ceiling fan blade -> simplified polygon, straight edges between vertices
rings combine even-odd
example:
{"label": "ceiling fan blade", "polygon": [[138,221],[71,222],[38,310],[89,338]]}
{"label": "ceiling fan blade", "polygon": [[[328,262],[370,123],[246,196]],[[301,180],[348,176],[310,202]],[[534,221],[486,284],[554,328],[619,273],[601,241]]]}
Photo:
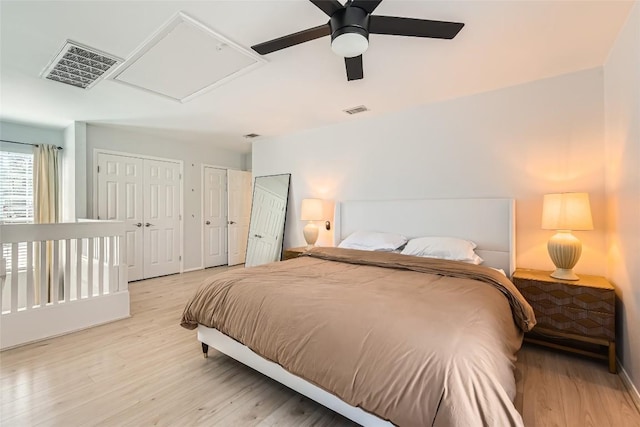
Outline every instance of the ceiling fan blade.
{"label": "ceiling fan blade", "polygon": [[348,5],[358,7],[364,10],[370,14],[375,10],[382,1],[383,0],[354,0]]}
{"label": "ceiling fan blade", "polygon": [[463,27],[465,23],[457,23],[453,22],[426,20],[409,18],[382,16],[375,16],[371,15],[369,22],[369,32],[373,34],[381,34],[407,36],[449,39],[454,38]]}
{"label": "ceiling fan blade", "polygon": [[343,8],[342,4],[336,0],[310,0],[312,3],[324,12],[330,17],[338,10]]}
{"label": "ceiling fan blade", "polygon": [[298,32],[252,46],[252,49],[262,55],[268,54],[279,50],[329,35],[330,35],[331,31],[328,23],[323,25]]}
{"label": "ceiling fan blade", "polygon": [[362,79],[363,77],[363,68],[362,55],[358,55],[360,56],[349,58],[345,58],[345,62],[348,81]]}

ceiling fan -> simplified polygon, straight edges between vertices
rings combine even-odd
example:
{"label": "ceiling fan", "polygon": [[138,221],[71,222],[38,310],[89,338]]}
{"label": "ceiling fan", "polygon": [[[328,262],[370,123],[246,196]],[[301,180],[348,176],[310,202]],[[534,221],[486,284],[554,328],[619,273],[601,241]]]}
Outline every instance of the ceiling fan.
{"label": "ceiling fan", "polygon": [[382,34],[447,39],[453,39],[463,27],[464,23],[384,16],[370,15],[383,0],[348,0],[344,6],[336,0],[309,0],[316,6],[329,16],[330,20],[325,24],[252,46],[253,50],[263,55],[325,36],[331,35],[331,48],[337,54],[345,58],[347,77],[349,81],[363,78],[362,54],[367,50],[369,34]]}

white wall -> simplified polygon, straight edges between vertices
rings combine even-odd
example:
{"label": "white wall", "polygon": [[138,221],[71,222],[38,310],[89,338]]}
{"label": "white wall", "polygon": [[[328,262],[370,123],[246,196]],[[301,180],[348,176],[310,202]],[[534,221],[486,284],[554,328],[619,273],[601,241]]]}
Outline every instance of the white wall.
{"label": "white wall", "polygon": [[63,201],[62,200],[63,214],[62,219],[65,221],[73,221],[79,218],[87,218],[86,199],[87,184],[86,167],[86,123],[82,122],[74,122],[64,129],[64,145],[65,149],[62,154],[62,176],[63,187],[61,192]]}
{"label": "white wall", "polygon": [[[62,200],[62,221],[73,221],[77,219],[76,214],[76,209],[77,205],[76,200],[77,191],[76,186],[76,176],[75,163],[76,157],[75,153],[76,147],[76,139],[75,124],[72,124],[64,129],[63,133],[66,150],[63,150],[62,157],[62,179],[63,185],[60,193]],[[75,185],[67,185],[67,183],[72,183]]]}
{"label": "white wall", "polygon": [[86,137],[87,145],[86,151],[87,169],[87,194],[88,216],[93,217],[94,160],[94,150],[100,149],[165,158],[184,162],[184,228],[185,232],[183,261],[185,270],[202,267],[201,256],[202,237],[201,220],[201,164],[208,164],[235,169],[242,169],[244,164],[244,153],[236,152],[199,144],[182,142],[178,140],[166,139],[139,132],[113,127],[88,124]]}
{"label": "white wall", "polygon": [[[255,176],[279,173],[292,173],[292,193],[284,246],[299,246],[303,244],[302,223],[298,220],[301,198],[315,197],[339,200],[483,197],[508,197],[517,199],[517,266],[553,270],[546,248],[546,242],[553,232],[540,229],[542,194],[565,191],[587,191],[591,197],[595,231],[574,233],[583,241],[583,255],[576,268],[577,273],[606,274],[605,236],[603,138],[603,75],[601,69],[592,69],[459,99],[431,104],[392,114],[368,118],[364,113],[345,123],[255,142],[253,146],[253,172]],[[323,231],[320,243],[330,244],[330,232]]]}
{"label": "white wall", "polygon": [[253,170],[252,169],[252,153],[250,152],[243,155],[245,156],[243,158],[244,162],[244,170],[249,171]]}
{"label": "white wall", "polygon": [[[38,126],[30,124],[7,121],[0,121],[0,139],[35,144],[51,144],[64,147],[65,140],[64,137],[64,130],[56,128]],[[9,147],[9,145],[3,145],[3,147]]]}
{"label": "white wall", "polygon": [[609,260],[609,276],[616,286],[619,300],[617,322],[620,360],[636,387],[640,390],[640,3],[636,2],[627,21],[613,47],[604,68],[605,117],[606,129],[606,187],[609,230],[607,241]]}

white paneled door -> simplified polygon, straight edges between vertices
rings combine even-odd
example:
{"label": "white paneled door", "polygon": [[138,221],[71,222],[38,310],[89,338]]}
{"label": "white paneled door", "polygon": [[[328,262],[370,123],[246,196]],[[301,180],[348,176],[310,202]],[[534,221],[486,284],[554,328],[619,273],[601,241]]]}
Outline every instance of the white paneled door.
{"label": "white paneled door", "polygon": [[126,233],[125,238],[128,269],[128,280],[132,281],[143,279],[143,224],[144,220],[143,203],[143,159],[100,153],[98,157],[98,219],[123,221],[126,226]]}
{"label": "white paneled door", "polygon": [[205,268],[227,264],[227,194],[227,170],[210,167],[203,167],[203,220],[204,224],[203,245],[203,260]]}
{"label": "white paneled door", "polygon": [[98,171],[97,188],[98,218],[122,221],[126,223],[126,252],[129,269],[128,280],[132,281],[180,272],[181,229],[180,224],[180,165],[174,162],[153,160],[114,154],[99,153],[97,157]]}
{"label": "white paneled door", "polygon": [[253,209],[254,211],[253,220],[250,225],[248,243],[248,253],[251,254],[246,260],[245,265],[249,267],[262,264],[278,259],[281,252],[282,242],[282,231],[281,227],[284,222],[284,217],[286,214],[286,199],[266,188],[256,185],[254,189]]}
{"label": "white paneled door", "polygon": [[251,198],[252,172],[233,170],[228,170],[227,184],[228,188],[228,265],[235,265],[245,263],[250,216],[251,214]]}
{"label": "white paneled door", "polygon": [[180,271],[180,248],[181,244],[180,221],[180,167],[178,163],[144,159],[144,174],[143,195],[145,219],[144,228],[144,274],[145,278],[176,273]]}

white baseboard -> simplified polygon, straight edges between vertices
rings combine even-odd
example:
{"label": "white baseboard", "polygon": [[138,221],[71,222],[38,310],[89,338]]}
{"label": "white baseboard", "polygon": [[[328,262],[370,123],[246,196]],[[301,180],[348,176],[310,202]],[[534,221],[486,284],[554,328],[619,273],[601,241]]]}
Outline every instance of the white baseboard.
{"label": "white baseboard", "polygon": [[634,403],[640,412],[640,394],[638,390],[634,384],[618,358],[617,363],[618,367],[619,375],[628,391]]}
{"label": "white baseboard", "polygon": [[205,269],[201,266],[197,267],[196,267],[188,269],[183,270],[183,273],[193,272],[194,271],[202,270]]}

